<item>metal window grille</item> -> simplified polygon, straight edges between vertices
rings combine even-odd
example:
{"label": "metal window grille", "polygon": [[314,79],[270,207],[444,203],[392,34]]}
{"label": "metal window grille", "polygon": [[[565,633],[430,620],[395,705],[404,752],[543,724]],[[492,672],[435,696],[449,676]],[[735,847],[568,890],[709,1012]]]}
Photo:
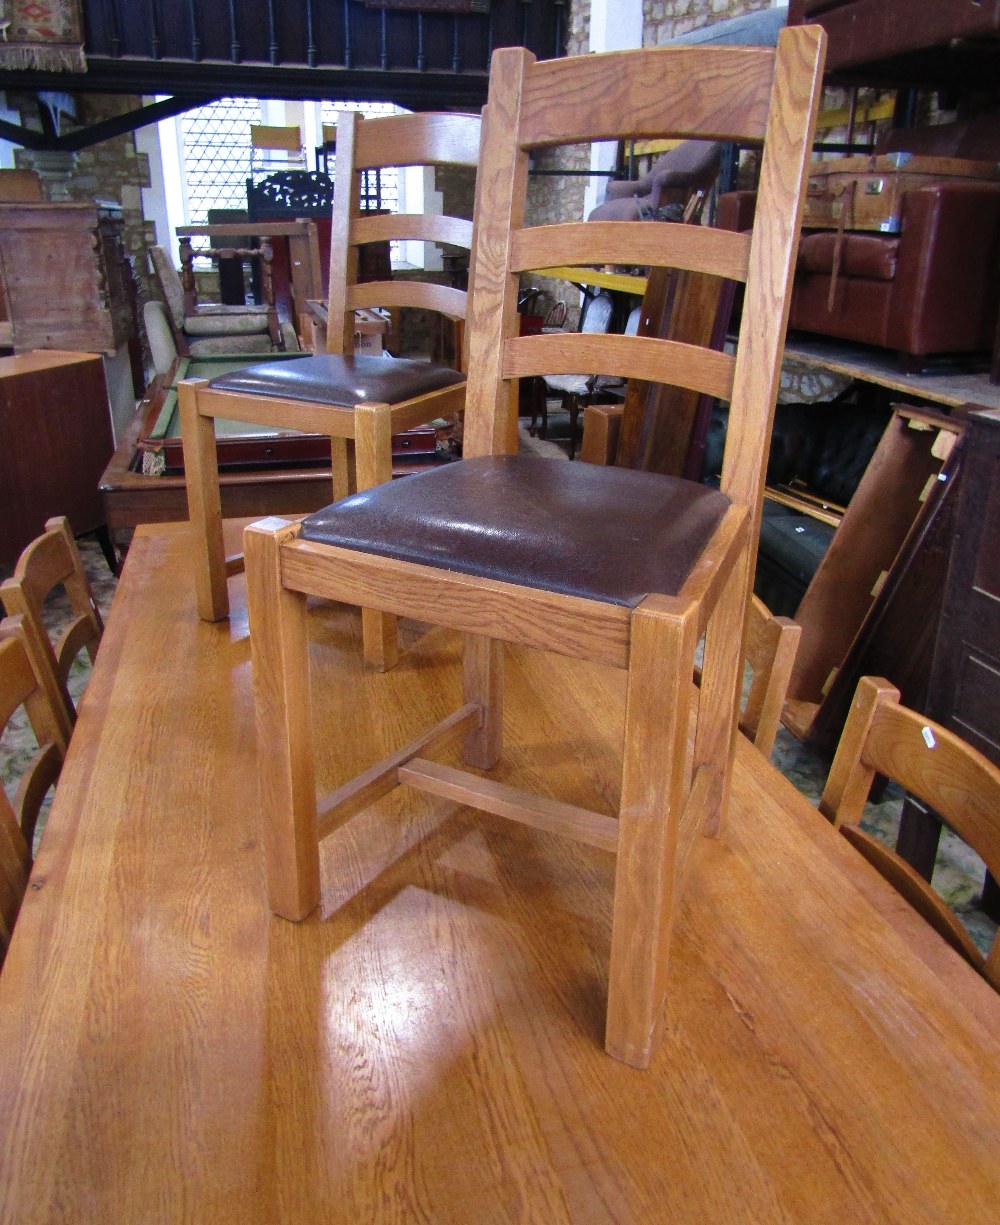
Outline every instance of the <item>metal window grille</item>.
{"label": "metal window grille", "polygon": [[261,121],[260,100],[244,98],[225,98],[187,112],[181,118],[184,167],[187,190],[189,224],[206,224],[208,210],[218,208],[246,208],[246,180],[251,152],[250,125]]}
{"label": "metal window grille", "polygon": [[[393,212],[399,211],[399,187],[398,172],[394,167],[383,170],[363,172],[361,182],[361,206],[363,210],[379,210]],[[321,123],[333,124],[339,111],[358,111],[367,116],[386,115],[400,113],[404,109],[392,103],[350,102],[336,102],[324,101],[321,105]]]}

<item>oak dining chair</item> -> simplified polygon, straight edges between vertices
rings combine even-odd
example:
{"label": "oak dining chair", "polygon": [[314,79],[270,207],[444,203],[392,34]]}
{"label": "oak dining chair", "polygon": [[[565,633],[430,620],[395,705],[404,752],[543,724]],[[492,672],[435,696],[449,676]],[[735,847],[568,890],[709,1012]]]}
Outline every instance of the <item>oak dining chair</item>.
{"label": "oak dining chair", "polygon": [[24,707],[38,747],[29,757],[12,800],[0,785],[0,963],[5,955],[24,894],[31,867],[34,836],[42,803],[60,773],[67,746],[58,709],[52,703],[29,652],[21,617],[8,617],[0,621],[0,735],[6,730],[14,714]]}
{"label": "oak dining chair", "polygon": [[[31,542],[21,553],[13,574],[0,585],[0,602],[7,614],[22,618],[25,642],[67,740],[77,717],[67,684],[72,664],[82,650],[86,650],[92,664],[95,660],[105,627],[91,588],[68,520],[60,515],[46,521],[44,533]],[[46,627],[43,610],[46,600],[61,585],[70,606],[70,617],[54,641]]]}
{"label": "oak dining chair", "polygon": [[860,827],[861,816],[876,774],[895,781],[927,804],[979,855],[994,878],[1000,878],[1000,770],[969,744],[924,715],[900,705],[900,692],[883,678],[863,677],[859,682],[820,803],[820,810],[932,927],[996,989],[1000,989],[1000,940],[995,940],[988,955],[983,955],[958,917],[931,885],[891,848]]}
{"label": "oak dining chair", "polygon": [[[820,90],[825,36],[816,27],[784,30],[776,48],[661,47],[539,62],[521,47],[493,53],[481,164],[471,313],[468,325],[469,373],[464,460],[436,471],[365,490],[295,524],[267,519],[245,531],[261,804],[271,907],[287,919],[303,919],[321,898],[319,840],[400,784],[569,837],[616,855],[605,1045],[610,1054],[639,1068],[649,1065],[663,1024],[667,956],[678,889],[698,833],[718,834],[726,810],[735,742],[747,601],[813,125]],[[415,617],[463,634],[464,702],[451,716],[317,804],[313,737],[332,731],[311,726],[306,602],[311,595]],[[533,149],[630,137],[713,137],[762,146],[761,194],[752,235],[656,222],[524,224],[529,161]],[[580,370],[697,387],[732,404],[721,490],[654,473],[511,454],[519,378]],[[617,818],[483,778],[502,753],[503,651],[507,641],[615,666],[627,670],[622,783]],[[647,336],[567,334],[518,336],[516,304],[521,272],[580,264],[677,267],[745,281],[747,304],[735,355]],[[428,759],[436,746],[462,736],[465,771]],[[703,679],[696,704],[692,682],[696,645],[705,636]],[[349,694],[341,695],[343,718],[365,718]]]}
{"label": "oak dining chair", "polygon": [[[480,116],[430,113],[387,116],[367,119],[349,111],[338,116],[334,205],[331,242],[326,352],[289,362],[254,365],[209,381],[192,380],[178,386],[192,539],[198,554],[198,611],[203,620],[219,620],[228,615],[227,576],[243,571],[242,558],[224,558],[214,420],[226,417],[331,436],[334,498],[348,493],[348,440],[355,440],[357,489],[365,490],[392,479],[391,435],[463,410],[465,390],[464,358],[455,367],[385,355],[353,355],[356,309],[421,308],[453,321],[466,319],[467,291],[439,283],[432,273],[358,283],[359,249],[366,244],[416,240],[471,250],[472,219],[446,214],[365,213],[362,209],[362,175],[394,166],[476,167],[479,157],[481,122]],[[365,658],[378,669],[392,667],[397,655],[395,620],[380,610],[364,610]]]}

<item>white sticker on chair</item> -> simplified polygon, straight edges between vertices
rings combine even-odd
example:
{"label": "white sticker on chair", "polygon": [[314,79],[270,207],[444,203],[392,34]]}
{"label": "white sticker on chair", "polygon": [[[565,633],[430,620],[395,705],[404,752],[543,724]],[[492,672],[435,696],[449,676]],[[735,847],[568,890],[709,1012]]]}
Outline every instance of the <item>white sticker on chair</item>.
{"label": "white sticker on chair", "polygon": [[924,726],[921,733],[926,746],[930,749],[936,748],[936,739],[933,732],[930,727]]}

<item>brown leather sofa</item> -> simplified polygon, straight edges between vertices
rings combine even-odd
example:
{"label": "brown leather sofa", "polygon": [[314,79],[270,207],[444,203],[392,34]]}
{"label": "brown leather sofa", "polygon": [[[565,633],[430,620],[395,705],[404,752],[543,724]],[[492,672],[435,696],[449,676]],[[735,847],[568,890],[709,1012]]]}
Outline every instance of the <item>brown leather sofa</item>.
{"label": "brown leather sofa", "polygon": [[[900,234],[844,233],[832,303],[829,296],[836,256],[837,234],[831,231],[803,232],[790,313],[789,328],[883,347],[897,351],[905,365],[914,366],[929,355],[974,352],[993,348],[1000,286],[1000,183],[941,183],[913,188],[903,196]],[[994,144],[980,124],[971,136],[968,125],[957,124],[893,132],[880,151],[907,151],[961,157],[999,157],[1000,132]],[[752,215],[753,193],[737,192],[721,197],[718,223],[727,228],[746,228]]]}

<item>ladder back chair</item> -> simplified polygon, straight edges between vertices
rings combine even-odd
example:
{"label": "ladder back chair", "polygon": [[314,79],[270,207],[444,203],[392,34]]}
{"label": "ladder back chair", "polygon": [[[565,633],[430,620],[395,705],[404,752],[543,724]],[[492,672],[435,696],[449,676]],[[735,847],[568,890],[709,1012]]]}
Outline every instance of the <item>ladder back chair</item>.
{"label": "ladder back chair", "polygon": [[[0,585],[0,601],[8,614],[22,619],[25,641],[67,741],[77,716],[67,685],[71,665],[84,648],[93,664],[103,633],[103,622],[84,569],[68,520],[61,516],[46,520],[44,533],[26,546],[19,558],[13,575]],[[44,624],[43,609],[46,599],[61,584],[73,615],[54,643]]]}
{"label": "ladder back chair", "polygon": [[32,847],[41,804],[60,773],[67,746],[58,709],[51,704],[48,693],[29,651],[21,618],[8,617],[0,621],[0,735],[4,732],[16,711],[24,706],[37,742],[37,748],[22,774],[12,802],[0,785],[0,963],[5,955],[25,890],[32,863]]}
{"label": "ladder back chair", "polygon": [[861,828],[859,822],[876,774],[897,782],[931,806],[980,857],[995,878],[1000,878],[1000,769],[949,730],[899,703],[900,692],[883,678],[864,677],[860,680],[820,803],[820,810],[932,927],[996,989],[1000,990],[1000,940],[996,940],[985,958],[962,923],[928,882],[894,851]]}
{"label": "ladder back chair", "polygon": [[[464,356],[458,369],[425,361],[353,354],[356,308],[424,308],[454,321],[466,319],[467,292],[426,279],[358,282],[359,248],[368,243],[413,240],[441,243],[472,251],[472,220],[451,215],[366,213],[361,210],[361,177],[367,171],[406,166],[477,166],[479,157],[481,117],[430,113],[364,119],[352,112],[338,116],[336,166],[329,281],[327,351],[295,362],[256,365],[212,380],[181,383],[179,395],[190,518],[197,556],[198,611],[203,620],[219,620],[228,615],[227,575],[243,572],[242,558],[226,560],[223,548],[214,418],[234,418],[331,436],[334,499],[348,494],[348,439],[355,440],[357,489],[364,490],[392,479],[391,435],[463,409],[465,396]],[[378,668],[391,667],[396,659],[395,620],[381,611],[364,612],[365,659]]]}
{"label": "ladder back chair", "polygon": [[[499,49],[492,59],[479,190],[463,461],[349,498],[295,524],[268,519],[245,532],[265,851],[272,909],[290,919],[303,919],[320,901],[319,840],[401,783],[617,853],[605,1044],[610,1054],[638,1067],[649,1064],[663,1020],[667,952],[678,880],[698,832],[717,833],[725,809],[736,733],[745,615],[803,193],[822,68],[824,35],[813,26],[785,30],[776,49],[662,47],[540,62],[522,48]],[[306,601],[310,594],[449,626],[463,634],[465,704],[433,730],[342,787],[318,811],[309,694]],[[763,144],[762,199],[753,236],[656,222],[578,222],[524,228],[529,150],[632,136],[720,137]],[[465,763],[488,770],[500,755],[504,642],[546,649],[628,670],[622,781],[618,819],[438,764],[426,756],[462,732]],[[514,455],[518,379],[582,370],[696,386],[731,402],[735,426],[729,433],[721,491],[660,474]],[[518,337],[516,301],[520,273],[554,266],[602,263],[686,267],[746,281],[747,307],[736,357],[652,337],[565,334]],[[692,726],[694,655],[701,634],[707,638],[696,728]]]}

